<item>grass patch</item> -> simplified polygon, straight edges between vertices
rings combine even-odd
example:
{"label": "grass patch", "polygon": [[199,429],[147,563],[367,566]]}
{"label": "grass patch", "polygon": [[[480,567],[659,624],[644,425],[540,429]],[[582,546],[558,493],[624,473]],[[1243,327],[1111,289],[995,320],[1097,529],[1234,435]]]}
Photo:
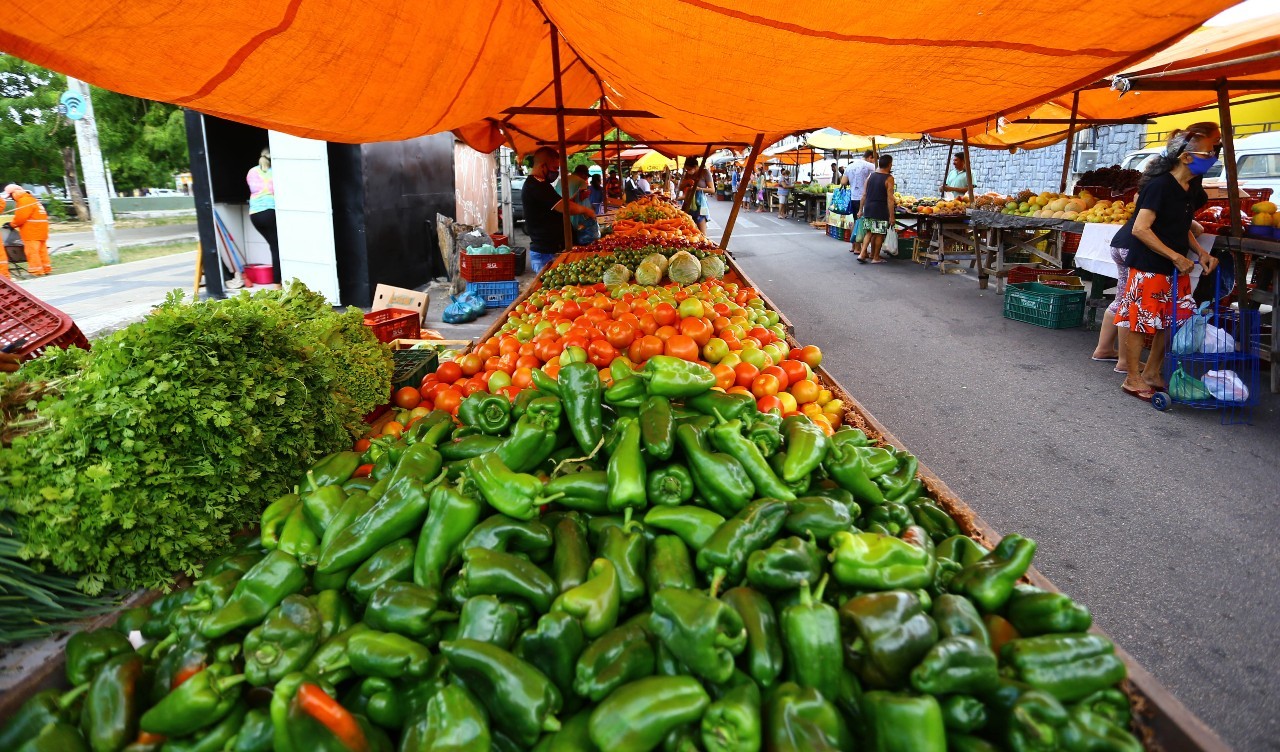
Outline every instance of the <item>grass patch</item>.
{"label": "grass patch", "polygon": [[[198,249],[198,243],[193,240],[174,243],[128,247],[120,249],[120,262],[124,263],[194,251]],[[60,274],[86,270],[103,266],[95,249],[60,253],[52,255],[53,274]]]}
{"label": "grass patch", "polygon": [[[115,217],[114,224],[117,229],[122,229],[193,224],[196,222],[196,211],[192,210],[187,213],[179,215],[167,215],[151,217],[133,217],[125,215]],[[55,233],[62,232],[91,232],[93,228],[92,222],[83,222],[76,220],[67,220],[63,221],[53,220],[50,225],[51,231]]]}

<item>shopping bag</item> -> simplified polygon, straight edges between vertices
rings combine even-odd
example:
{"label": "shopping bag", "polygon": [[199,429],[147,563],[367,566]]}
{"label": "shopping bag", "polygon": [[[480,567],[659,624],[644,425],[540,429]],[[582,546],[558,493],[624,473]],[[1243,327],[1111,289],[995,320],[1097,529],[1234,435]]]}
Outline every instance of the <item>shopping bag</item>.
{"label": "shopping bag", "polygon": [[1205,328],[1203,352],[1208,353],[1223,353],[1234,352],[1236,348],[1236,343],[1233,336],[1225,330],[1208,323]]}
{"label": "shopping bag", "polygon": [[854,227],[853,236],[854,242],[861,244],[863,242],[867,234],[867,226],[865,218],[859,217],[856,221]]}
{"label": "shopping bag", "polygon": [[475,312],[471,305],[466,301],[460,299],[461,296],[451,296],[451,302],[445,309],[442,314],[443,323],[454,324],[466,323],[477,318],[479,314]]}
{"label": "shopping bag", "polygon": [[1209,319],[1207,312],[1210,304],[1206,302],[1200,305],[1194,314],[1186,319],[1179,327],[1173,338],[1172,347],[1172,352],[1179,355],[1199,353],[1203,351],[1205,340],[1205,334]]}
{"label": "shopping bag", "polygon": [[833,191],[830,201],[830,211],[837,214],[849,214],[851,211],[851,193],[848,187],[842,186]]}
{"label": "shopping bag", "polygon": [[1243,403],[1249,399],[1249,392],[1247,388],[1235,372],[1231,370],[1208,371],[1203,378],[1203,382],[1208,391],[1214,398],[1224,402],[1233,403]]}
{"label": "shopping bag", "polygon": [[1203,382],[1189,374],[1180,366],[1170,377],[1168,392],[1175,400],[1185,403],[1201,402],[1213,397]]}
{"label": "shopping bag", "polygon": [[890,226],[882,246],[882,250],[889,255],[895,257],[898,255],[899,249],[898,237],[896,228]]}

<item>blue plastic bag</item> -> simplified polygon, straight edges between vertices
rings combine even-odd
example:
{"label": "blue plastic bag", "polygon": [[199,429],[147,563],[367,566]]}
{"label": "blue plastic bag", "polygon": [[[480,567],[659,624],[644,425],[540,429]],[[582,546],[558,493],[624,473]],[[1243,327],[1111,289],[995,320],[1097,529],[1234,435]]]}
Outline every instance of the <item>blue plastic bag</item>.
{"label": "blue plastic bag", "polygon": [[466,291],[458,295],[451,297],[451,302],[445,309],[441,317],[444,323],[454,324],[467,323],[479,317],[485,310],[484,299],[474,292]]}
{"label": "blue plastic bag", "polygon": [[1203,352],[1206,329],[1210,316],[1206,313],[1210,305],[1209,301],[1200,305],[1194,314],[1184,321],[1178,328],[1173,338],[1171,349],[1174,354],[1183,355]]}
{"label": "blue plastic bag", "polygon": [[836,214],[846,215],[851,213],[851,190],[847,187],[842,186],[835,189],[832,193],[830,201],[830,211]]}

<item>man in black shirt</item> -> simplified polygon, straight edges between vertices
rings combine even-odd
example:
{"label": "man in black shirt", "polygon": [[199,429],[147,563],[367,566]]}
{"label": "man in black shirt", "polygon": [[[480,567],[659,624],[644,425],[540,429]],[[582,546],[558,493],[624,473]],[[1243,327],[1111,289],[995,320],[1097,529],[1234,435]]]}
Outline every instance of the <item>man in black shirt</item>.
{"label": "man in black shirt", "polygon": [[591,208],[568,199],[562,199],[554,185],[559,176],[558,166],[559,156],[557,151],[549,147],[541,147],[534,153],[532,168],[522,190],[522,197],[526,231],[530,238],[529,261],[535,274],[554,260],[554,255],[565,250],[564,230],[562,212],[594,218],[595,214]]}

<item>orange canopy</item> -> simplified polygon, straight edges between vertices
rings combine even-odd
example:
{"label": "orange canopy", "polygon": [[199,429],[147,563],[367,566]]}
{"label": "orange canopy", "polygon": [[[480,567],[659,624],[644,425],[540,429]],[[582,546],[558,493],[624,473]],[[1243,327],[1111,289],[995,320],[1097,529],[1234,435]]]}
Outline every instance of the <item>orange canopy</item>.
{"label": "orange canopy", "polygon": [[[1280,18],[1280,14],[1225,26],[1200,28],[1179,42],[1095,86],[1080,90],[1079,119],[1133,119],[1191,111],[1217,103],[1217,93],[1211,90],[1173,91],[1123,91],[1125,79],[1157,79],[1165,81],[1243,80],[1274,79],[1280,68]],[[1023,119],[1070,119],[1073,96],[1069,93],[1028,108],[990,116],[983,122],[969,125],[970,145],[998,148],[1015,145],[1025,148],[1035,148],[1059,142],[1066,138],[1067,123],[1018,123]],[[957,128],[932,133],[938,137],[959,139],[962,133]],[[1208,65],[1218,66],[1204,72],[1180,72]],[[997,125],[1000,117],[1009,122]],[[1107,84],[1116,80],[1115,89]]]}
{"label": "orange canopy", "polygon": [[764,153],[760,158],[764,163],[778,162],[790,165],[805,165],[827,160],[826,152],[820,149],[812,149],[808,147],[801,147],[773,154]]}
{"label": "orange canopy", "polygon": [[[659,118],[623,118],[617,122],[626,132],[670,153],[701,153],[695,143],[750,144],[758,132],[767,140],[829,124],[851,133],[938,131],[963,123],[980,123],[992,112],[1013,112],[1078,88],[1149,57],[1235,0],[1163,0],[1159,5],[1083,0],[1045,12],[1018,0],[957,4],[951,0],[862,5],[856,15],[834,0],[649,0],[640,7],[632,0],[422,0],[417,3],[351,3],[338,0],[141,0],[80,0],[11,6],[0,34],[0,49],[115,91],[185,105],[208,113],[307,137],[349,142],[395,140],[458,128],[471,144],[552,140],[555,118],[531,116],[502,124],[506,108],[550,99],[549,20],[564,34],[564,67],[579,59],[584,67],[565,87],[565,104],[584,108],[604,94],[610,105],[651,112]],[[789,75],[760,87],[757,72],[729,62],[739,53],[787,63]],[[577,135],[600,127],[584,116],[568,124]]]}

